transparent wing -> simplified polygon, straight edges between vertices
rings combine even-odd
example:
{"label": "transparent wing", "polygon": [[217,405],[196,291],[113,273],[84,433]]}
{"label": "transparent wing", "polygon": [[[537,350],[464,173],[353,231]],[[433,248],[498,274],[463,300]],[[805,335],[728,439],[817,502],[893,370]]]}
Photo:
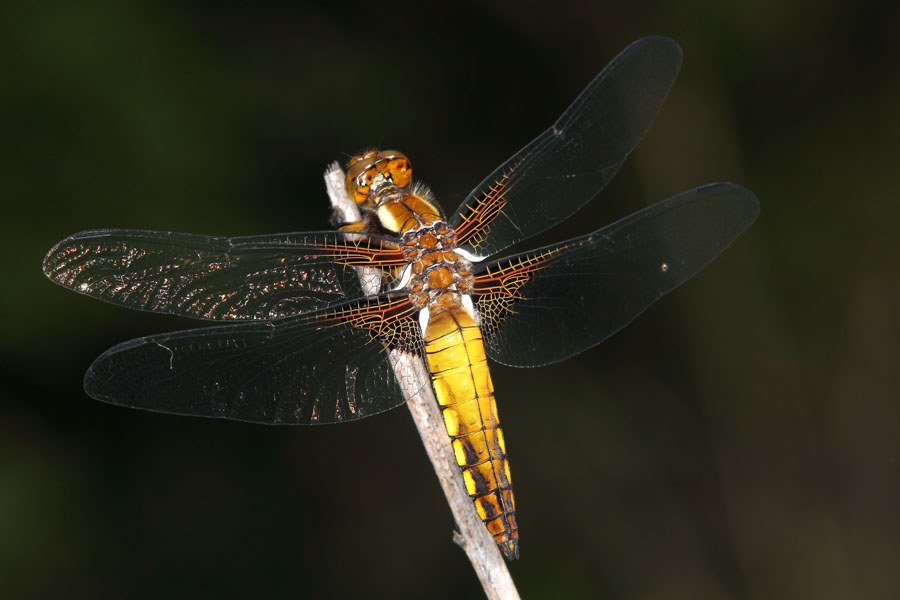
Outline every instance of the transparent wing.
{"label": "transparent wing", "polygon": [[541,249],[491,263],[476,274],[475,303],[480,317],[487,354],[494,360],[511,366],[528,367],[556,362],[579,353],[599,343],[628,324],[660,297],[693,276],[728,246],[755,220],[759,210],[758,200],[749,190],[733,184],[721,183],[693,189],[647,208],[591,234]]}
{"label": "transparent wing", "polygon": [[570,215],[594,197],[612,178],[655,119],[670,89],[680,67],[682,53],[675,41],[662,37],[648,37],[633,43],[610,62],[551,127],[500,166],[475,188],[449,221],[455,229],[461,247],[479,256],[486,257],[548,228]]}
{"label": "transparent wing", "polygon": [[116,229],[85,231],[64,239],[47,253],[42,269],[49,279],[76,292],[134,309],[180,315],[209,320],[266,320],[306,312],[345,299],[364,295],[354,265],[384,269],[386,280],[390,271],[405,264],[403,256],[389,240],[368,235],[333,232],[300,233],[228,238],[183,233]]}
{"label": "transparent wing", "polygon": [[94,361],[84,379],[85,392],[99,400],[123,406],[177,414],[231,419],[269,424],[323,424],[355,420],[401,405],[405,400],[388,357],[401,353],[421,356],[420,338],[413,308],[404,294],[378,296],[313,313],[272,321],[221,325],[146,337],[116,345]]}

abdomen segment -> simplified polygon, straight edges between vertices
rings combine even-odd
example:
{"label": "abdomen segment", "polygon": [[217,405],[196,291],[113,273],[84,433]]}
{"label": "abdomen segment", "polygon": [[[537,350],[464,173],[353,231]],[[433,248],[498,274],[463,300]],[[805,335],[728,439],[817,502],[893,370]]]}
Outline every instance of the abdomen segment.
{"label": "abdomen segment", "polygon": [[425,332],[425,347],[427,360],[437,398],[458,464],[461,468],[466,488],[479,515],[507,558],[518,558],[518,536],[513,493],[502,430],[499,423],[490,375],[487,365],[480,329],[463,307],[459,305],[441,309],[431,314]]}

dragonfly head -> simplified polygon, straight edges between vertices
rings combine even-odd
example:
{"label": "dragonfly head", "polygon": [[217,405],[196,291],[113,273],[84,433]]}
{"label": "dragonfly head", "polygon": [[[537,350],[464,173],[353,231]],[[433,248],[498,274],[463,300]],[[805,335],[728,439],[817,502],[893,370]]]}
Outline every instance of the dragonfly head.
{"label": "dragonfly head", "polygon": [[366,205],[373,209],[381,197],[391,194],[393,190],[400,191],[411,183],[412,177],[412,168],[409,160],[402,152],[391,150],[378,151],[370,150],[360,155],[352,158],[349,162],[345,181],[345,185],[348,195],[359,205]]}

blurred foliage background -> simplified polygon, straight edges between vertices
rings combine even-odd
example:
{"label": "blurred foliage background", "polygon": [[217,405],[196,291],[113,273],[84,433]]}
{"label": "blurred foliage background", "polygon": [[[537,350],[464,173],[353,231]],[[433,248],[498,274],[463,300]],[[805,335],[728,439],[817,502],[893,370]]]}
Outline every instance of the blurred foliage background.
{"label": "blurred foliage background", "polygon": [[900,595],[900,315],[898,168],[900,161],[900,4],[875,1],[500,2],[394,3],[44,1],[0,7],[0,255],[2,263],[0,366],[0,594],[5,598],[241,598],[478,597],[481,592],[463,554],[450,541],[452,519],[405,409],[355,424],[317,428],[277,428],[132,411],[96,403],[81,392],[81,374],[102,350],[128,338],[195,325],[185,320],[135,313],[73,294],[43,279],[39,261],[56,241],[83,228],[128,227],[236,235],[325,228],[329,212],[320,176],[327,163],[373,146],[402,148],[450,212],[490,170],[550,124],[594,75],[624,46],[647,33],[670,35],[685,49],[685,66],[662,115],[612,185],[586,209],[533,244],[579,235],[690,187],[718,180],[738,181],[756,192],[763,206],[760,220],[713,265],[606,343],[566,363],[525,372],[497,366],[493,373],[517,486],[522,560],[510,566],[524,598],[850,598],[889,599]]}

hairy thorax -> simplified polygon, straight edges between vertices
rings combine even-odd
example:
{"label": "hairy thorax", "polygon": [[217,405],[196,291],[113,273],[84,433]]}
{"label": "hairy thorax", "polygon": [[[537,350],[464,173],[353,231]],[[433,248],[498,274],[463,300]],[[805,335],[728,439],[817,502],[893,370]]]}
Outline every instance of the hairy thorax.
{"label": "hairy thorax", "polygon": [[442,220],[433,223],[404,234],[401,248],[406,255],[410,265],[408,274],[409,280],[405,288],[412,302],[418,308],[428,307],[433,311],[458,305],[462,296],[472,293],[474,281],[469,262],[456,251],[456,235]]}

